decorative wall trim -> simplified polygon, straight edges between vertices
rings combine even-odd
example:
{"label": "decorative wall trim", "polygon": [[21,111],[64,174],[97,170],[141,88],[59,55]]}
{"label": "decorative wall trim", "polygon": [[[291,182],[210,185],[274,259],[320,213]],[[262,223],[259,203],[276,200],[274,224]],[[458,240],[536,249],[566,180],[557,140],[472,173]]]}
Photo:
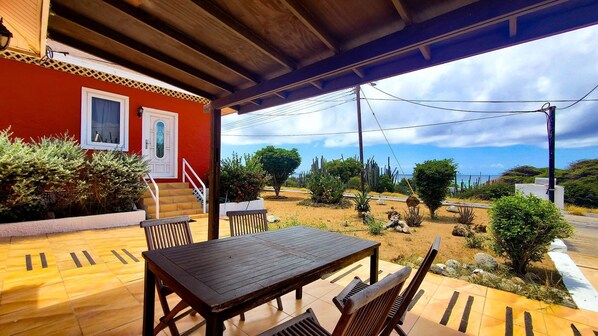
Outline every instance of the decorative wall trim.
{"label": "decorative wall trim", "polygon": [[75,75],[86,77],[90,77],[99,80],[142,90],[156,93],[175,98],[200,103],[205,105],[211,102],[206,98],[185,93],[138,81],[91,69],[61,61],[45,58],[40,59],[36,57],[6,50],[0,52],[0,57],[46,68],[60,71]]}

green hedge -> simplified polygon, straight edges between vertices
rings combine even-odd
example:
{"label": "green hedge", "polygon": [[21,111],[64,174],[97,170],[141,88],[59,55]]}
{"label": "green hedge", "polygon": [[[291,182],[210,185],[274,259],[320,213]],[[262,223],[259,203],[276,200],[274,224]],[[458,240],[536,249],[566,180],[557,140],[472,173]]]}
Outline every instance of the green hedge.
{"label": "green hedge", "polygon": [[48,137],[27,143],[19,138],[13,138],[11,132],[7,129],[0,132],[0,223],[41,219],[116,212],[132,210],[136,201],[141,197],[145,186],[141,179],[149,170],[147,163],[138,155],[116,151],[98,152],[88,155],[87,151],[81,149],[75,139],[66,135],[58,137]]}

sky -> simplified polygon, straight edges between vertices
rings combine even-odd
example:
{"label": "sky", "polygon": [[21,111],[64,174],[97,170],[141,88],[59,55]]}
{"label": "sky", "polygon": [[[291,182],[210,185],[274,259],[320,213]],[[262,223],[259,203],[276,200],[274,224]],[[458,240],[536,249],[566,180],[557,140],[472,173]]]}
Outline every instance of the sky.
{"label": "sky", "polygon": [[[405,174],[411,174],[414,166],[427,160],[451,158],[458,164],[458,173],[466,175],[497,175],[519,165],[548,167],[546,115],[538,111],[547,102],[556,107],[556,168],[565,168],[576,160],[598,158],[598,87],[581,102],[573,104],[598,85],[598,25],[406,74],[361,86],[364,159],[373,158],[383,167],[389,158],[392,168],[400,167]],[[251,154],[268,145],[288,149],[297,148],[303,161],[296,172],[309,171],[313,158],[323,156],[328,160],[353,157],[359,154],[355,95],[351,89],[248,114],[224,116],[222,122],[222,158],[230,157],[232,153]]]}

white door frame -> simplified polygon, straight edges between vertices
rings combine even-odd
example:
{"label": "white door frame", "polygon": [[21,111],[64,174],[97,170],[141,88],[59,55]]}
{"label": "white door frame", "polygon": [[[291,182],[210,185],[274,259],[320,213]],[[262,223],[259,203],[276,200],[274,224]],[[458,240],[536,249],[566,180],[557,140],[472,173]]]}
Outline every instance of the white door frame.
{"label": "white door frame", "polygon": [[161,110],[147,107],[143,107],[142,126],[142,133],[141,137],[142,145],[141,143],[142,151],[142,156],[148,158],[149,150],[146,146],[146,139],[149,140],[149,134],[150,130],[149,125],[149,120],[150,116],[163,116],[167,117],[172,118],[174,123],[172,133],[173,131],[172,159],[173,175],[168,177],[155,177],[161,179],[163,178],[167,179],[172,178],[174,179],[178,178],[178,115],[177,113]]}

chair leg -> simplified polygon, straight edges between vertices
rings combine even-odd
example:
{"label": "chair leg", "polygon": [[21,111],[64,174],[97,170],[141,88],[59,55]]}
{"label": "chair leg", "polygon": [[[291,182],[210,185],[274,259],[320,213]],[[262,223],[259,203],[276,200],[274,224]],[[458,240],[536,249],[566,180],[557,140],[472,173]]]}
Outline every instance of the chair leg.
{"label": "chair leg", "polygon": [[407,336],[407,335],[398,324],[394,326],[394,330],[401,336]]}
{"label": "chair leg", "polygon": [[244,313],[241,313],[240,316],[240,321],[245,321],[245,317]]}
{"label": "chair leg", "polygon": [[277,300],[278,310],[281,311],[283,310],[283,307],[282,302],[280,297],[277,297],[276,300]]}
{"label": "chair leg", "polygon": [[[166,297],[162,291],[162,289],[157,279],[156,284],[156,288],[158,293],[157,293],[161,304],[164,315],[164,316],[168,315],[171,311],[168,304]],[[174,323],[170,323],[169,322],[168,327],[172,336],[179,336],[180,334],[175,324]],[[156,330],[156,328],[153,329]]]}

